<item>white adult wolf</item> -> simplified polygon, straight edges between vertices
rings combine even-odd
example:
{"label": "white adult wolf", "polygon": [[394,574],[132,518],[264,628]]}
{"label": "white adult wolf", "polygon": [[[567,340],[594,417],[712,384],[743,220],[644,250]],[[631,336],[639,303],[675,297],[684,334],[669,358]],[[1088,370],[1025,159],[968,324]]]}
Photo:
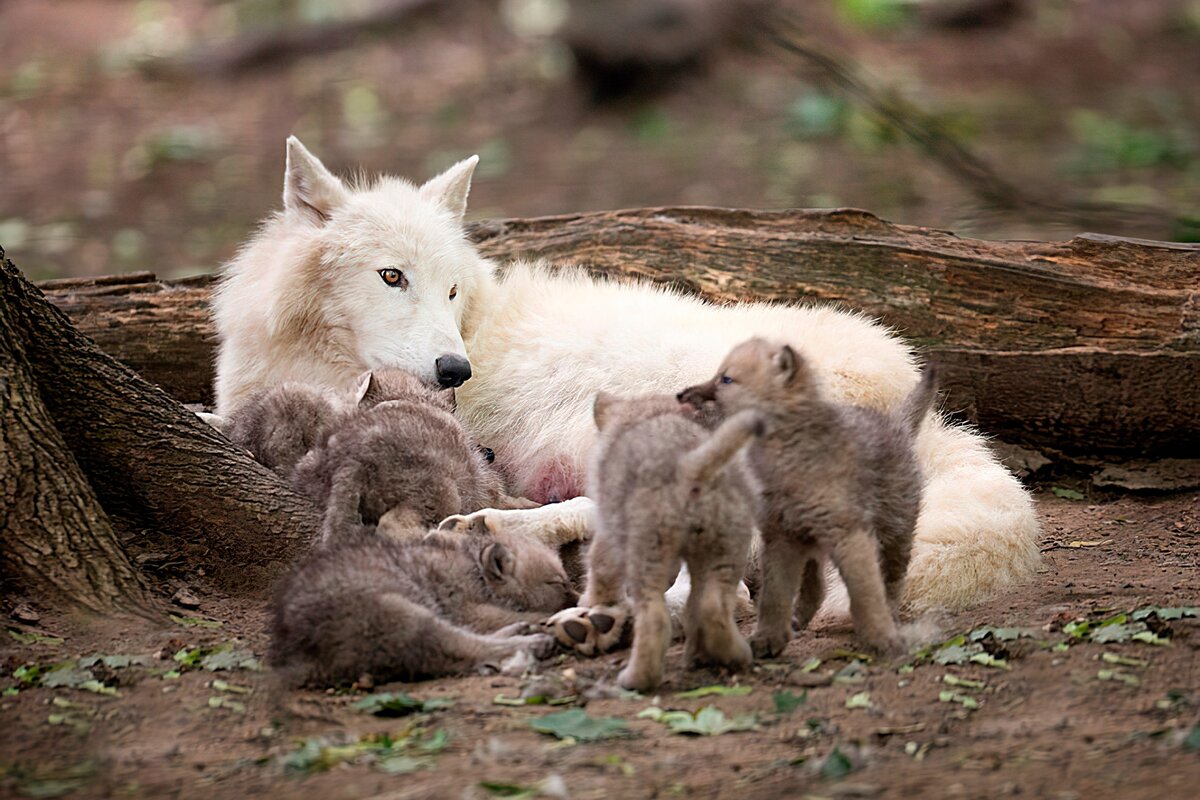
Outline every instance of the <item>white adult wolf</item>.
{"label": "white adult wolf", "polygon": [[[467,242],[462,224],[476,156],[461,162],[421,186],[390,176],[356,186],[336,178],[293,137],[288,140],[283,210],[272,215],[228,265],[213,304],[220,343],[217,370],[217,414],[227,414],[256,391],[290,379],[348,389],[365,369],[400,367],[457,389],[458,413],[473,436],[493,449],[520,493],[541,501],[572,498],[582,493],[586,466],[595,436],[591,401],[599,390],[621,395],[676,391],[710,377],[732,346],[756,335],[787,341],[813,365],[824,391],[836,399],[885,410],[901,402],[917,382],[916,360],[909,346],[872,319],[831,307],[748,304],[721,307],[653,285],[593,279],[580,271],[514,263],[499,272]],[[994,457],[979,434],[931,414],[917,440],[927,484],[907,586],[907,600],[917,608],[962,607],[1032,575],[1038,562],[1038,522],[1028,495]]]}

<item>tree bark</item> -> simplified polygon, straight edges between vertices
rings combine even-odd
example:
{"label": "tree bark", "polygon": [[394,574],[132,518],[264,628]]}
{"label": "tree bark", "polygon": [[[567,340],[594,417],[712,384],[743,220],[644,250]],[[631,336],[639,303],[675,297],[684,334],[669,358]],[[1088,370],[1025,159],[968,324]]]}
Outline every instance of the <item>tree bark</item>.
{"label": "tree bark", "polygon": [[[63,572],[91,569],[89,559],[69,557],[73,553],[87,554],[94,538],[110,556],[112,533],[89,525],[103,518],[96,503],[121,532],[152,538],[154,545],[179,553],[225,590],[261,591],[271,573],[305,550],[318,528],[317,514],[309,502],[162,391],[110,357],[72,327],[68,319],[25,280],[0,249],[5,336],[16,343],[16,379],[10,383],[2,420],[6,439],[13,445],[4,458],[16,468],[66,476],[56,483],[50,478],[38,481],[61,507],[80,506],[63,524],[44,523],[37,501],[8,504],[5,521],[6,542],[18,531],[33,531],[33,541],[22,545],[56,557]],[[18,583],[39,584],[33,563],[4,561],[20,573]],[[77,593],[78,586],[67,581],[60,584],[65,593]]]}
{"label": "tree bark", "polygon": [[[987,242],[920,227],[894,225],[858,210],[767,212],[702,208],[658,208],[486,222],[474,225],[473,236],[484,254],[495,259],[538,258],[581,265],[598,274],[631,277],[672,285],[722,303],[743,300],[840,303],[879,317],[920,346],[942,367],[949,407],[1004,440],[1072,454],[1187,455],[1200,447],[1200,247],[1084,234],[1067,242]],[[211,397],[214,331],[206,315],[210,278],[162,283],[143,273],[124,285],[119,278],[45,283],[47,294],[108,351],[185,401],[208,401]]]}

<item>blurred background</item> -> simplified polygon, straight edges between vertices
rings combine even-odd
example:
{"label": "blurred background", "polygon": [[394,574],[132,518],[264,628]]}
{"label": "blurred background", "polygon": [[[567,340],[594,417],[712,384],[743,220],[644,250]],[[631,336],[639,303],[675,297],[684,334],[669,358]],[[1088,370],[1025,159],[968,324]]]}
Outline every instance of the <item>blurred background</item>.
{"label": "blurred background", "polygon": [[0,4],[0,246],[35,279],[148,269],[168,278],[214,270],[280,200],[285,137],[294,132],[335,171],[388,171],[421,180],[472,152],[482,156],[471,197],[471,218],[543,215],[619,207],[696,204],[759,208],[857,206],[896,222],[932,226],[983,238],[1063,239],[1084,230],[1191,242],[1200,235],[1200,0],[323,0],[3,0]]}

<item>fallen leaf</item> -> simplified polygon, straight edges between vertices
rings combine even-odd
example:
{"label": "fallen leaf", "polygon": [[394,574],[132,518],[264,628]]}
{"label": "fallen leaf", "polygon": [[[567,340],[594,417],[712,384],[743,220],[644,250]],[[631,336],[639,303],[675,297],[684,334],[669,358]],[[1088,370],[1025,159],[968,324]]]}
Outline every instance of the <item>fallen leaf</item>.
{"label": "fallen leaf", "polygon": [[1140,686],[1140,679],[1137,675],[1119,670],[1102,669],[1097,672],[1097,678],[1102,681],[1118,681],[1134,687]]}
{"label": "fallen leaf", "polygon": [[530,725],[536,731],[554,736],[560,739],[570,739],[586,742],[632,735],[625,720],[615,717],[592,718],[585,710],[576,708],[543,716],[530,721]]}
{"label": "fallen leaf", "polygon": [[390,775],[407,774],[431,767],[435,764],[434,759],[427,757],[416,757],[404,755],[396,755],[381,760],[376,763],[376,769]]}
{"label": "fallen leaf", "polygon": [[988,653],[978,653],[970,657],[969,662],[1005,670],[1010,670],[1011,668],[1005,659],[998,658]]}
{"label": "fallen leaf", "polygon": [[1186,617],[1195,617],[1200,616],[1200,609],[1193,607],[1173,607],[1169,608],[1151,607],[1136,610],[1132,615],[1133,620],[1143,620],[1152,615],[1156,616],[1162,620],[1169,620],[1180,619]]}
{"label": "fallen leaf", "polygon": [[1106,652],[1101,655],[1102,660],[1107,663],[1125,666],[1138,667],[1144,667],[1148,665],[1148,661],[1140,659],[1126,657],[1112,653]]}
{"label": "fallen leaf", "polygon": [[779,691],[772,694],[775,711],[780,714],[789,714],[807,702],[807,692],[796,695],[788,691]]}
{"label": "fallen leaf", "polygon": [[478,785],[490,794],[497,797],[511,798],[518,800],[535,797],[540,791],[538,787],[527,787],[514,784],[495,782],[481,781]]}
{"label": "fallen leaf", "polygon": [[852,772],[854,768],[853,763],[839,748],[835,747],[821,764],[820,771],[821,776],[827,779],[836,780],[844,777]]}
{"label": "fallen leaf", "polygon": [[395,693],[387,692],[366,697],[354,704],[356,709],[381,717],[397,717],[415,713],[423,713],[447,707],[455,702],[449,698],[433,698],[429,700],[419,700],[406,693],[400,692]]}
{"label": "fallen leaf", "polygon": [[1106,539],[1102,540],[1093,540],[1089,541],[1081,540],[1075,540],[1070,542],[1065,545],[1068,548],[1076,549],[1081,548],[1088,548],[1104,546],[1112,543],[1113,539]]}
{"label": "fallen leaf", "polygon": [[985,682],[966,679],[950,674],[945,674],[943,677],[943,682],[948,685],[969,689],[975,689],[977,690],[984,689],[988,686]]}
{"label": "fallen leaf", "polygon": [[246,712],[246,707],[242,702],[234,700],[230,698],[219,696],[211,696],[207,702],[208,708],[219,709],[224,709],[243,714]]}
{"label": "fallen leaf", "polygon": [[939,693],[939,701],[945,703],[957,703],[970,710],[974,710],[979,708],[979,702],[974,698],[970,696],[951,691],[943,691]]}
{"label": "fallen leaf", "polygon": [[1059,486],[1055,486],[1051,488],[1052,493],[1058,497],[1064,499],[1079,501],[1085,499],[1085,495],[1075,490]]}
{"label": "fallen leaf", "polygon": [[821,666],[822,660],[814,657],[807,660],[804,665],[801,666],[799,671],[802,673],[811,673]]}
{"label": "fallen leaf", "polygon": [[214,690],[238,694],[249,694],[254,691],[252,687],[233,684],[220,679],[214,679],[211,685]]}
{"label": "fallen leaf", "polygon": [[62,645],[65,640],[60,637],[42,634],[37,632],[24,632],[10,628],[8,632],[11,638],[23,644],[41,644],[54,647]]}
{"label": "fallen leaf", "polygon": [[693,699],[705,697],[713,695],[722,696],[744,696],[749,694],[753,691],[753,687],[749,686],[733,686],[711,685],[709,686],[703,686],[692,690],[680,692],[676,692],[674,696],[681,699]]}
{"label": "fallen leaf", "polygon": [[845,702],[845,707],[849,709],[855,709],[860,708],[869,710],[872,706],[869,693],[865,692],[860,692],[848,698]]}
{"label": "fallen leaf", "polygon": [[654,706],[644,710],[638,714],[638,718],[650,718],[667,725],[672,733],[714,736],[730,732],[752,730],[757,728],[757,717],[753,715],[739,715],[729,719],[720,709],[710,705],[703,708],[693,714],[686,711],[664,711]]}

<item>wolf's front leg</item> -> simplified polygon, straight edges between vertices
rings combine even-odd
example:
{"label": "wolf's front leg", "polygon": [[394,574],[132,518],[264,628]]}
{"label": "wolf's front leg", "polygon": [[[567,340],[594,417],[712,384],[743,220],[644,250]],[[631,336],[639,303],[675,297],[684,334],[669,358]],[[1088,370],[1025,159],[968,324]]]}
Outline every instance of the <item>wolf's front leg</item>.
{"label": "wolf's front leg", "polygon": [[502,532],[527,536],[556,548],[571,542],[587,540],[594,529],[596,513],[594,502],[584,496],[565,501],[529,509],[483,509],[471,514],[450,516],[441,522],[437,528],[444,530],[468,530],[481,520],[484,527],[493,533]]}

